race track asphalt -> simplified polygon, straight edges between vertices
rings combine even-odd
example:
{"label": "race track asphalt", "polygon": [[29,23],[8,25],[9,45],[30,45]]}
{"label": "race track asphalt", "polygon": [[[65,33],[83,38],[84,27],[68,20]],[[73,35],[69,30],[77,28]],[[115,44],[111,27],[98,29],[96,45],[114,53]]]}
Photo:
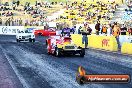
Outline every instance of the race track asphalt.
{"label": "race track asphalt", "polygon": [[0,49],[2,50],[2,54],[0,54],[0,57],[3,53],[6,57],[7,61],[9,61],[10,65],[23,86],[25,88],[132,88],[132,82],[131,82],[127,84],[93,84],[79,85],[75,80],[75,75],[77,71],[79,66],[83,66],[88,74],[128,74],[132,75],[132,56],[122,55],[120,54],[102,51],[92,49],[88,49],[86,50],[86,54],[84,58],[82,58],[78,56],[65,56],[60,58],[50,55],[49,56],[46,52],[45,37],[37,37],[35,43],[24,42],[18,43],[16,41],[15,36],[10,36],[0,35]]}

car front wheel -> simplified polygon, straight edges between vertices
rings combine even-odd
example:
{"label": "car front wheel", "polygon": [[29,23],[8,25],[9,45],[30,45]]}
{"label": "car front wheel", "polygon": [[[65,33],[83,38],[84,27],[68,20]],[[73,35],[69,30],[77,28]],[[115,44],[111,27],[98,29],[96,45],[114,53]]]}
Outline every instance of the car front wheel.
{"label": "car front wheel", "polygon": [[20,42],[20,40],[18,39],[15,40],[18,42]]}
{"label": "car front wheel", "polygon": [[55,55],[56,57],[60,57],[61,56],[61,52],[59,48],[56,48],[55,51]]}

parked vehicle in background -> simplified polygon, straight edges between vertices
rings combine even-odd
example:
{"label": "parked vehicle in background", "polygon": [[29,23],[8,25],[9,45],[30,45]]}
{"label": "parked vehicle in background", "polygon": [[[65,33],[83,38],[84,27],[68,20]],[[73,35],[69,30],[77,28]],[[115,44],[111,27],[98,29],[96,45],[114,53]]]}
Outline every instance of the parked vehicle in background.
{"label": "parked vehicle in background", "polygon": [[56,35],[56,30],[52,28],[50,28],[43,30],[44,29],[40,30],[35,30],[34,32],[35,36],[51,36],[49,35],[53,36],[51,35]]}
{"label": "parked vehicle in background", "polygon": [[38,30],[35,30],[34,32],[35,36],[51,36],[56,35],[56,22],[49,22],[46,28]]}
{"label": "parked vehicle in background", "polygon": [[24,41],[35,42],[35,37],[34,33],[27,31],[19,31],[19,32],[16,36],[16,41],[19,42]]}

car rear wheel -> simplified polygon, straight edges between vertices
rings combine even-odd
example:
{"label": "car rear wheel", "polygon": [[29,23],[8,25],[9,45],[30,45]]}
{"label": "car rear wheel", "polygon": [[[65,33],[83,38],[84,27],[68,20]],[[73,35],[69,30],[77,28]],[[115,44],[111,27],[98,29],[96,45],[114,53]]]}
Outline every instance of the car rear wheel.
{"label": "car rear wheel", "polygon": [[50,55],[50,53],[47,49],[47,54]]}
{"label": "car rear wheel", "polygon": [[85,49],[82,49],[80,52],[80,57],[84,57],[85,53]]}
{"label": "car rear wheel", "polygon": [[35,39],[32,39],[32,42],[35,42]]}
{"label": "car rear wheel", "polygon": [[39,36],[42,36],[42,33],[38,33]]}
{"label": "car rear wheel", "polygon": [[48,45],[47,39],[46,41],[46,45]]}
{"label": "car rear wheel", "polygon": [[50,55],[49,49],[47,45],[47,54]]}

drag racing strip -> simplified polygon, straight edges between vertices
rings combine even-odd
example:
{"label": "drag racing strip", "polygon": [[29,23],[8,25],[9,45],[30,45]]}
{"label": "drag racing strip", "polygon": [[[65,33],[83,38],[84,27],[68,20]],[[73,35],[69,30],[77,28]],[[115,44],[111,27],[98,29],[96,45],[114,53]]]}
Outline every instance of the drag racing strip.
{"label": "drag racing strip", "polygon": [[[30,43],[27,44],[23,46],[22,47],[26,48],[24,49],[23,50],[27,49],[26,50],[26,51],[35,53],[43,55],[41,56],[44,57],[48,57],[46,58],[42,58],[48,62],[46,63],[50,63],[53,67],[52,68],[61,70],[61,71],[65,76],[66,77],[70,76],[70,78],[74,78],[72,80],[74,81],[70,83],[74,84],[72,83],[75,82],[75,75],[77,71],[78,67],[82,64],[80,63],[82,60],[83,64],[82,62],[83,65],[85,62],[87,67],[87,63],[86,59],[80,58],[82,57],[76,56],[75,57],[73,56],[69,57],[65,56],[67,57],[58,58],[51,55],[49,57],[46,52],[46,51],[46,47],[45,46],[41,45],[43,46],[38,45],[43,48],[41,48],[41,50],[38,46],[38,49],[36,44],[35,47],[33,44],[31,48],[28,44]],[[97,87],[98,88],[103,88],[103,86],[98,84],[99,85],[95,84],[90,84],[89,87],[91,86],[91,88]],[[77,62],[75,63],[71,63],[75,60],[77,60]],[[97,74],[97,71],[94,71],[93,72],[94,68],[92,71],[93,73],[96,72]],[[65,87],[63,88],[67,88],[69,87]],[[99,70],[97,69],[95,69],[95,70]],[[76,83],[75,83],[75,84],[79,85]],[[83,86],[84,88],[86,87],[84,86]],[[45,48],[44,48],[42,47],[45,47]],[[45,49],[45,53],[44,51]],[[52,59],[52,63],[51,61]],[[69,82],[68,84],[70,84]],[[73,66],[70,66],[71,65]],[[64,68],[65,67],[67,68]],[[54,79],[54,76],[53,77]]]}
{"label": "drag racing strip", "polygon": [[[72,88],[70,87],[77,88],[75,87],[79,88],[79,86],[75,81],[75,74],[76,72],[79,65],[77,65],[75,64],[79,64],[76,62],[76,63],[68,63],[73,61],[77,59],[74,56],[73,59],[70,57],[66,58],[66,56],[64,59],[62,58],[57,58],[52,56],[48,56],[50,57],[49,59],[47,55],[42,54],[40,55],[27,52],[25,52],[29,50],[23,49],[22,47],[18,47],[14,46],[12,47],[8,47],[9,50],[13,50],[13,52],[11,51],[6,53],[10,54],[9,53],[16,56],[13,57],[20,58],[16,61],[19,63],[19,69],[23,70],[23,69],[27,68],[25,69],[32,69],[31,72],[28,73],[32,74],[30,73],[35,73],[35,76],[38,75],[43,78],[54,88],[62,88],[60,87],[67,88]],[[91,84],[89,85],[85,85],[81,88],[86,88],[88,87],[93,88],[97,87],[95,88],[105,88],[103,85],[99,84]],[[78,59],[82,61],[82,65],[83,63],[87,69],[89,67],[88,63],[84,64],[84,60],[87,58],[80,58]],[[35,84],[36,81],[31,83],[34,83],[32,84],[28,83],[28,81],[25,82],[33,87],[30,88],[36,88],[32,86],[37,86],[35,87],[39,88],[38,84]],[[74,64],[76,65],[76,70],[74,69],[72,68],[74,67],[69,66],[69,64],[73,66],[74,66]],[[99,71],[97,69],[93,68],[90,71],[93,69],[93,70],[97,70],[98,71],[93,73],[96,73]],[[66,64],[65,66],[65,61],[63,60],[66,60],[66,59],[68,60]],[[79,62],[81,66],[81,62],[79,60]],[[30,75],[29,74],[25,73],[26,75]],[[39,82],[45,84],[45,81],[44,83],[41,81],[42,82]],[[57,61],[55,61],[53,60],[57,59]],[[108,87],[106,88],[111,88],[112,87]],[[30,77],[29,80],[30,81],[31,81]],[[20,55],[18,56],[17,54],[18,54]],[[17,53],[13,53],[16,52],[17,52]],[[41,87],[44,88],[46,87]],[[7,49],[6,51],[8,51]],[[53,61],[51,61],[52,59]],[[63,61],[62,63],[62,59]],[[26,80],[28,80],[27,78]],[[45,85],[41,85],[43,86]],[[49,62],[50,61],[52,62]],[[61,62],[58,62],[59,61]],[[88,71],[89,73],[89,70]]]}
{"label": "drag racing strip", "polygon": [[[77,83],[76,85],[75,80],[71,79],[71,77],[65,76],[59,72],[56,68],[55,70],[53,66],[52,68],[52,64],[51,66],[47,61],[42,60],[45,59],[45,58],[38,55],[34,55],[28,52],[26,52],[21,48],[20,50],[18,47],[14,46],[9,48],[11,49],[9,50],[13,50],[11,51],[6,50],[3,52],[6,52],[9,57],[9,58],[13,60],[13,58],[11,58],[11,55],[15,55],[13,56],[17,58],[14,59],[17,59],[17,63],[18,61],[17,66],[19,62],[19,69],[20,67],[23,68],[29,68],[33,70],[35,70],[38,75],[41,75],[41,77],[44,77],[50,84],[51,85],[55,88],[58,88],[63,87],[63,88],[67,86],[67,88],[76,87],[77,87]],[[37,87],[32,87],[34,86],[33,84],[31,88],[38,88],[37,85],[35,86]],[[30,86],[26,86],[26,88],[30,88]],[[46,88],[43,86],[41,87],[40,88],[41,88],[44,87],[42,88]],[[28,56],[33,55],[30,57]],[[27,80],[26,83],[28,83]],[[13,69],[16,70],[18,69]],[[43,59],[41,59],[42,57]],[[25,86],[25,83],[24,84]]]}
{"label": "drag racing strip", "polygon": [[4,54],[1,48],[1,45],[0,48],[0,55],[1,53],[0,58],[0,88],[23,88],[23,87],[20,81],[16,75],[14,71],[10,65],[10,64],[7,59],[7,58]]}
{"label": "drag racing strip", "polygon": [[16,74],[18,78],[22,84],[24,88],[29,88],[28,85],[23,78],[21,74],[20,75],[16,67],[13,63],[13,62],[10,58],[5,52],[6,52],[5,49],[3,49],[0,45],[0,50],[1,48],[8,61],[12,68]]}
{"label": "drag racing strip", "polygon": [[88,74],[126,74],[132,74],[132,57],[116,54],[114,54],[110,52],[104,52],[96,50],[88,49],[86,49],[86,55],[82,58],[78,56],[63,56],[59,58],[52,55],[48,55],[47,52],[45,42],[46,37],[36,37],[36,42],[32,43],[24,42],[19,43],[15,42],[12,38],[11,41],[13,42],[8,42],[8,39],[11,39],[7,38],[7,42],[3,42],[1,38],[0,41],[0,49],[2,49],[7,58],[18,77],[25,88],[132,88],[132,82],[131,82],[127,84],[89,84],[80,86],[75,80],[77,78],[75,77],[79,66],[83,66]]}
{"label": "drag racing strip", "polygon": [[[18,68],[13,70],[18,70],[18,76],[22,75],[20,79],[24,80],[25,81],[21,83],[28,88],[62,88],[70,88],[72,87],[77,88],[81,87],[75,82],[75,74],[77,70],[73,70],[71,68],[67,68],[68,66],[65,67],[65,62],[61,61],[62,60],[64,59],[53,57],[55,56],[48,56],[44,54],[39,55],[32,52],[29,52],[29,50],[20,46],[19,45],[14,45],[16,46],[3,46],[3,50],[6,54],[8,57],[12,62],[11,64],[14,65],[14,69],[15,67]],[[96,87],[99,85],[93,84],[92,84],[88,86],[92,88],[94,87]],[[61,62],[61,63],[56,61],[52,61],[53,59],[60,60]],[[87,85],[86,85],[82,87],[85,88],[87,88]],[[22,44],[26,45],[27,44],[21,43],[20,44],[20,45]],[[40,77],[44,80],[39,80],[41,79],[38,77]],[[77,65],[77,67],[76,69],[79,67]],[[100,87],[101,88],[102,88],[101,84]],[[45,83],[48,82],[48,84]],[[45,80],[44,82],[42,81]],[[80,57],[79,59],[81,59]],[[49,85],[51,86],[48,86]]]}

